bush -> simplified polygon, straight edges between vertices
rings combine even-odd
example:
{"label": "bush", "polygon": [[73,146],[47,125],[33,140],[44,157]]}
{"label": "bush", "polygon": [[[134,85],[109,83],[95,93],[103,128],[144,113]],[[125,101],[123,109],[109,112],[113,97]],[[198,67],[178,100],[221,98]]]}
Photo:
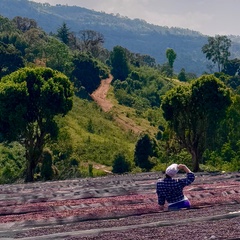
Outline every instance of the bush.
{"label": "bush", "polygon": [[44,180],[52,180],[53,178],[53,174],[54,176],[53,172],[52,163],[52,152],[49,150],[47,149],[43,151],[43,156],[41,170],[41,175]]}
{"label": "bush", "polygon": [[121,153],[120,153],[116,155],[113,162],[113,167],[112,172],[115,173],[120,174],[128,172],[131,170],[131,165],[129,161],[127,161],[125,155]]}
{"label": "bush", "polygon": [[0,163],[0,184],[14,183],[16,181],[23,179],[24,174],[26,165],[25,152],[24,148],[18,143],[17,142],[13,142],[11,143],[6,145],[1,143],[0,148],[0,152],[1,156]]}
{"label": "bush", "polygon": [[125,92],[125,90],[119,89],[121,90],[117,90],[115,93],[115,96],[119,103],[119,104],[124,105],[130,107],[132,107],[135,102],[135,101],[134,97],[133,97]]}
{"label": "bush", "polygon": [[154,165],[155,164],[151,161],[151,157],[155,156],[154,155],[154,145],[152,140],[148,134],[143,134],[145,135],[141,136],[137,142],[135,147],[134,158],[135,165],[139,167],[145,171],[150,171]]}

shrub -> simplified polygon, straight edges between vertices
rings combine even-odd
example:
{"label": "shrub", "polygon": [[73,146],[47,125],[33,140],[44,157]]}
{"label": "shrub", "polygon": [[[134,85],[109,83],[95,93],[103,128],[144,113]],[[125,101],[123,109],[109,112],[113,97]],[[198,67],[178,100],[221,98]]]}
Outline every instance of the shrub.
{"label": "shrub", "polygon": [[136,166],[137,166],[146,171],[147,171],[151,170],[154,165],[154,164],[151,160],[151,158],[154,154],[154,146],[153,142],[150,138],[148,134],[144,134],[138,141],[136,144],[135,149],[134,155],[134,159]]}
{"label": "shrub", "polygon": [[116,155],[113,162],[113,167],[112,172],[115,173],[120,174],[128,172],[131,170],[131,166],[129,160],[128,162],[124,154],[120,153]]}
{"label": "shrub", "polygon": [[17,142],[13,142],[9,144],[1,144],[0,147],[0,152],[1,156],[0,163],[0,184],[15,183],[13,182],[18,181],[22,179],[24,175],[25,171],[26,162],[25,155],[25,151],[23,147],[18,143]]}
{"label": "shrub", "polygon": [[44,180],[52,180],[53,178],[53,174],[54,176],[52,166],[52,152],[48,149],[47,149],[43,151],[43,156],[41,170],[41,175]]}

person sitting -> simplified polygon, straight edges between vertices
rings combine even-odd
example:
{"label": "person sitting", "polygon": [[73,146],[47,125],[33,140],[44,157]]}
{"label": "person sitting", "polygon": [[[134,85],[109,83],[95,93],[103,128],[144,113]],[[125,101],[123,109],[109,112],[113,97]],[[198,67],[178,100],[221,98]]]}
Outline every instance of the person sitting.
{"label": "person sitting", "polygon": [[[175,164],[172,164],[168,167],[167,168],[165,172],[165,178],[163,179],[159,179],[157,182],[156,191],[158,198],[158,203],[160,207],[161,211],[162,209],[163,211],[165,202],[169,203],[168,204],[168,210],[176,210],[190,208],[190,202],[186,196],[184,196],[183,191],[184,187],[189,185],[195,180],[195,176],[194,174],[186,165],[182,164],[178,164],[174,163]],[[178,172],[179,170],[184,170],[187,174],[186,178],[178,179],[173,178]]]}

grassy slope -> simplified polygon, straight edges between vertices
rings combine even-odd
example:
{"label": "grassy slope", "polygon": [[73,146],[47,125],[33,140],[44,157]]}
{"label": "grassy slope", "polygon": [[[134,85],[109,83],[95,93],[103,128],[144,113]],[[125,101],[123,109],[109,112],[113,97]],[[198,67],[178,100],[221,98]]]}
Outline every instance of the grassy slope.
{"label": "grassy slope", "polygon": [[136,114],[136,110],[135,109],[118,104],[117,100],[115,99],[113,91],[113,87],[111,87],[107,97],[113,104],[114,107],[112,108],[111,112],[114,117],[115,120],[121,128],[127,131],[132,131],[130,132],[135,133],[138,135],[142,133],[143,132],[147,132],[151,135],[152,135],[156,134],[157,130],[157,128],[153,126],[150,125],[149,121],[144,118],[143,118]]}
{"label": "grassy slope", "polygon": [[[124,153],[127,159],[133,163],[135,145],[141,132],[147,132],[153,135],[158,131],[157,126],[153,126],[145,119],[136,114],[136,110],[118,104],[113,93],[113,87],[111,87],[107,97],[113,103],[113,107],[111,111],[107,113],[103,112],[99,106],[93,101],[89,101],[74,97],[74,102],[72,110],[64,117],[58,118],[61,132],[58,142],[50,149],[54,150],[54,147],[58,149],[59,153],[71,152],[71,154],[66,157],[62,164],[68,166],[66,161],[73,159],[77,160],[80,164],[80,170],[84,169],[88,172],[88,164],[93,164],[94,170],[104,167],[105,170],[111,171],[111,167],[114,159],[114,155],[118,153]],[[15,159],[14,162],[19,158],[21,163],[22,162],[24,151],[19,145],[23,154],[18,154],[18,149],[16,146],[10,149],[5,149],[1,144],[0,150],[6,152],[6,158],[9,163],[10,154]],[[5,166],[3,159],[0,161],[1,166]],[[136,132],[132,131],[133,128],[139,130]],[[162,119],[161,111],[157,109],[160,115]],[[10,169],[12,169],[14,164],[10,164]],[[124,125],[122,121],[118,121],[120,119],[124,119]],[[19,170],[13,170],[18,172]]]}
{"label": "grassy slope", "polygon": [[111,113],[105,113],[97,106],[95,102],[91,102],[84,100],[75,97],[72,111],[68,113],[66,117],[60,121],[61,123],[70,135],[71,137],[71,142],[74,152],[76,160],[77,158],[81,162],[94,162],[106,165],[111,166],[114,158],[114,154],[120,152],[124,152],[131,161],[133,158],[133,152],[137,136],[128,131],[125,131],[114,121]]}
{"label": "grassy slope", "polygon": [[74,157],[82,163],[99,163],[107,166],[111,166],[116,153],[123,152],[129,160],[133,162],[134,148],[139,135],[143,132],[147,132],[153,135],[158,131],[157,127],[151,126],[147,120],[137,115],[135,110],[131,108],[119,105],[114,96],[112,86],[108,93],[107,98],[113,103],[113,107],[110,112],[106,113],[102,111],[100,107],[96,103],[75,97],[74,102],[73,109],[69,112],[65,118],[61,120],[61,124],[71,136],[71,144],[74,150]]}
{"label": "grassy slope", "polygon": [[[133,158],[135,145],[139,136],[143,132],[147,132],[152,136],[156,134],[158,130],[157,126],[152,126],[149,121],[144,118],[137,115],[135,109],[120,105],[119,105],[113,94],[113,87],[111,86],[107,96],[108,99],[113,103],[113,107],[110,112],[106,113],[102,111],[100,107],[94,102],[81,99],[75,97],[74,102],[73,109],[69,112],[65,118],[61,120],[63,128],[67,130],[71,137],[70,143],[72,146],[74,151],[73,156],[82,163],[96,163],[108,166],[112,166],[115,154],[120,152],[124,153],[129,160],[133,162]],[[159,115],[162,122],[162,114],[160,109],[158,109]]]}

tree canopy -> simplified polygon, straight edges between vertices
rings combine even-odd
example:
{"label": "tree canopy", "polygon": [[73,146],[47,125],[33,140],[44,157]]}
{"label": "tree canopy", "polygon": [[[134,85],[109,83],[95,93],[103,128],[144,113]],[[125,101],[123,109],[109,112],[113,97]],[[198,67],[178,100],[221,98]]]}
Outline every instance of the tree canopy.
{"label": "tree canopy", "polygon": [[57,39],[52,37],[53,38],[49,38],[49,40],[47,44],[45,44],[43,49],[46,65],[48,67],[65,73],[69,72],[69,68],[72,57],[70,53],[69,48],[62,42]]}
{"label": "tree canopy", "polygon": [[68,45],[69,41],[70,29],[68,28],[66,23],[64,22],[61,27],[58,28],[57,32],[57,36],[64,44]]}
{"label": "tree canopy", "polygon": [[168,60],[169,65],[172,69],[173,67],[173,65],[175,60],[177,56],[177,55],[173,49],[172,48],[168,48],[166,51],[166,56]]}
{"label": "tree canopy", "polygon": [[73,88],[71,83],[67,77],[61,73],[48,68],[22,68],[15,72],[2,78],[0,85],[0,132],[2,141],[18,141],[25,147],[27,164],[26,181],[33,181],[34,170],[41,157],[45,144],[52,138],[57,136],[58,130],[54,117],[57,115],[65,115],[72,107]]}
{"label": "tree canopy", "polygon": [[104,66],[98,61],[92,57],[86,54],[79,54],[75,56],[74,55],[73,64],[73,69],[71,74],[72,76],[72,80],[74,83],[77,90],[77,91],[81,89],[82,88],[84,88],[88,94],[90,94],[95,90],[97,89],[101,82],[101,78],[105,78],[108,77],[108,71],[106,67],[102,67]]}
{"label": "tree canopy", "polygon": [[14,46],[9,44],[5,44],[1,42],[0,43],[0,78],[3,76],[8,74],[24,66],[24,62],[20,52]]}
{"label": "tree canopy", "polygon": [[223,72],[231,76],[235,76],[238,75],[239,77],[240,73],[240,59],[234,58],[236,59],[232,59],[228,61],[227,62],[224,67]]}
{"label": "tree canopy", "polygon": [[217,35],[214,37],[208,37],[208,43],[203,46],[202,49],[202,51],[205,55],[206,53],[206,57],[208,60],[212,60],[213,63],[216,64],[219,72],[223,70],[225,68],[224,67],[228,61],[230,54],[229,48],[231,47],[231,41],[227,36],[223,36]]}
{"label": "tree canopy", "polygon": [[168,122],[170,128],[174,130],[177,138],[182,147],[187,149],[192,156],[193,166],[194,171],[199,171],[199,164],[202,159],[203,154],[207,147],[207,140],[209,137],[213,137],[219,124],[225,115],[227,109],[231,103],[231,98],[229,89],[220,81],[212,75],[205,75],[194,81],[189,85],[179,86],[169,91],[164,98],[162,102],[163,116]]}
{"label": "tree canopy", "polygon": [[141,168],[145,171],[149,171],[154,165],[152,161],[150,160],[154,155],[154,150],[153,152],[154,145],[149,135],[148,134],[144,134],[144,135],[140,137],[136,144],[135,148],[134,157],[135,165]]}
{"label": "tree canopy", "polygon": [[113,49],[113,50],[110,55],[110,61],[112,69],[112,71],[111,72],[114,77],[115,80],[120,79],[118,80],[124,81],[127,77],[129,73],[129,65],[125,49],[123,47],[119,46],[115,46]]}

